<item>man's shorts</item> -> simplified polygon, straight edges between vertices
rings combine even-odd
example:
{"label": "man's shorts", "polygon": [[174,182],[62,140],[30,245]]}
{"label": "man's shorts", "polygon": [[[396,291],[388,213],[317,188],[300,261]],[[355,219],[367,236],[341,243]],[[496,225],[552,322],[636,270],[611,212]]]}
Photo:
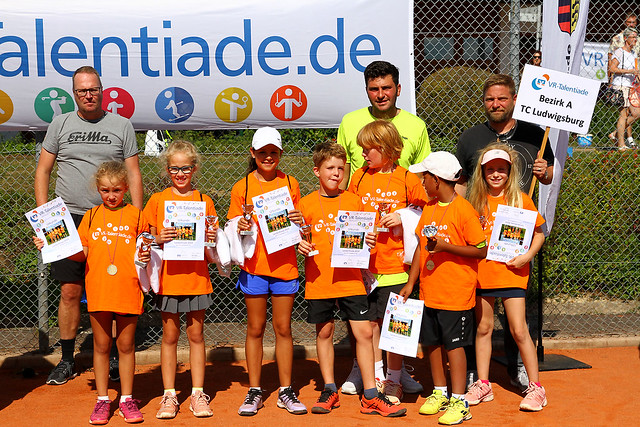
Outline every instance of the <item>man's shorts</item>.
{"label": "man's shorts", "polygon": [[444,345],[446,350],[452,350],[458,348],[472,345],[474,340],[474,333],[473,310],[455,311],[442,310],[425,307],[422,320],[421,337],[421,341],[423,345],[432,346]]}
{"label": "man's shorts", "polygon": [[368,296],[370,316],[370,320],[382,319],[384,317],[389,296],[391,292],[399,293],[406,284],[396,284],[398,285],[393,285],[381,287],[376,287]]}
{"label": "man's shorts", "polygon": [[322,299],[311,299],[307,300],[309,306],[307,320],[308,323],[316,324],[328,322],[334,319],[334,311],[336,307],[340,309],[340,318],[344,320],[365,321],[369,321],[369,307],[366,294],[345,297]]}
{"label": "man's shorts", "polygon": [[250,274],[243,270],[241,270],[236,287],[240,289],[243,293],[250,295],[265,295],[269,294],[276,295],[282,295],[295,294],[299,288],[299,283],[298,279],[295,279],[287,281],[271,277]]}
{"label": "man's shorts", "polygon": [[[62,283],[79,282],[84,282],[86,262],[79,262],[68,260],[67,258],[51,263],[51,268],[50,273],[51,277]],[[71,213],[72,218],[77,228],[78,228],[84,215],[80,215]]]}

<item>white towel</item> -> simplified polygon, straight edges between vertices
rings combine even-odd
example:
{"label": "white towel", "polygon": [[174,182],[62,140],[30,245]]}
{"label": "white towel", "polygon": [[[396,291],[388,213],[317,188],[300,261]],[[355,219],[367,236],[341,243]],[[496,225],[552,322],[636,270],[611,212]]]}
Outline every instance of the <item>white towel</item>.
{"label": "white towel", "polygon": [[422,209],[412,206],[413,207],[408,207],[397,210],[396,212],[400,214],[402,224],[404,251],[404,263],[411,265],[413,257],[419,242],[418,236],[416,235],[415,231],[422,213]]}
{"label": "white towel", "polygon": [[[141,267],[135,264],[141,290],[146,294],[147,294],[151,288],[156,294],[159,290],[160,276],[163,258],[163,250],[155,244],[152,244],[150,248],[150,260],[145,267]],[[136,242],[136,250],[134,256],[134,261],[138,259],[138,253],[142,240],[139,235]]]}
{"label": "white towel", "polygon": [[218,230],[216,237],[216,247],[205,247],[205,257],[209,263],[216,263],[219,275],[226,277],[230,277],[231,269],[232,267],[230,253],[229,242],[223,230]]}
{"label": "white towel", "polygon": [[253,257],[255,251],[255,247],[257,232],[257,228],[256,224],[252,222],[251,230],[255,233],[251,236],[241,236],[238,232],[237,226],[240,216],[238,216],[227,221],[224,228],[224,233],[228,240],[230,251],[230,258],[232,263],[242,266],[244,265],[244,259]]}

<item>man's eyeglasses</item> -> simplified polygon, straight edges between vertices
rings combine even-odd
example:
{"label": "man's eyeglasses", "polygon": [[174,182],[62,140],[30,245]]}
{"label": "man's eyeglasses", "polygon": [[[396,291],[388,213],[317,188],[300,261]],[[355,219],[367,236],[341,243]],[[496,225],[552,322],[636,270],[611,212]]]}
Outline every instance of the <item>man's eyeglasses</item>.
{"label": "man's eyeglasses", "polygon": [[94,88],[82,89],[75,89],[74,92],[80,97],[86,97],[88,93],[92,95],[93,96],[97,95],[101,92],[102,88],[100,87],[92,87]]}
{"label": "man's eyeglasses", "polygon": [[192,173],[195,167],[194,165],[189,165],[187,166],[178,167],[176,166],[170,166],[167,168],[169,173],[173,175],[178,174],[180,171],[187,175]]}

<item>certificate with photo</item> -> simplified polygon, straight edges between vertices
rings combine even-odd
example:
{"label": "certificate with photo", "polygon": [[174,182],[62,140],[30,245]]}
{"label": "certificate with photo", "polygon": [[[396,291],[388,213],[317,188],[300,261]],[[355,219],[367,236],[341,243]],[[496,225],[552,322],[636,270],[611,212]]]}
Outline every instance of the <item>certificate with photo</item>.
{"label": "certificate with photo", "polygon": [[59,197],[49,202],[44,204],[25,214],[37,237],[44,241],[44,245],[41,252],[44,263],[49,263],[63,259],[82,251],[82,245],[76,228],[70,213],[63,200]]}
{"label": "certificate with photo", "polygon": [[204,260],[205,221],[206,211],[206,202],[200,201],[165,201],[164,207],[165,211],[163,227],[175,227],[177,235],[173,240],[164,244],[164,249],[163,260]]}
{"label": "certificate with photo", "polygon": [[517,256],[526,253],[529,249],[531,244],[537,216],[537,212],[503,205],[498,205],[495,218],[486,259],[505,263]]}
{"label": "certificate with photo", "polygon": [[287,187],[283,187],[257,196],[252,199],[255,209],[255,214],[258,220],[258,225],[262,234],[268,254],[270,254],[294,245],[301,241],[300,228],[288,218],[289,212],[295,209],[292,198]]}
{"label": "certificate with photo", "polygon": [[331,267],[338,268],[354,268],[367,269],[369,265],[370,253],[370,248],[365,242],[366,233],[373,232],[375,224],[376,212],[352,211],[345,211],[339,210],[336,219],[336,224],[331,259]]}
{"label": "certificate with photo", "polygon": [[379,348],[394,353],[412,357],[416,357],[418,348],[419,338],[424,307],[424,302],[420,300],[408,299],[405,303],[401,296],[392,292],[389,296],[381,328]]}

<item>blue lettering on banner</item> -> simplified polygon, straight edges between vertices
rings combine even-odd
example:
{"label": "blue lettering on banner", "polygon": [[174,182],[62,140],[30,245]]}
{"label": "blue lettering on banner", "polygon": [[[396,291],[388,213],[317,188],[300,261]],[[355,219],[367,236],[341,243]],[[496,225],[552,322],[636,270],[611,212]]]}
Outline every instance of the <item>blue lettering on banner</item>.
{"label": "blue lettering on banner", "polygon": [[[382,56],[382,47],[377,37],[371,34],[356,34],[352,40],[346,38],[345,18],[336,18],[335,31],[315,37],[308,49],[308,63],[291,63],[292,58],[300,59],[301,55],[294,55],[291,42],[281,35],[270,35],[261,40],[253,40],[252,19],[243,19],[241,33],[224,37],[215,46],[211,41],[195,34],[176,40],[172,37],[173,26],[171,20],[162,20],[162,34],[151,33],[148,25],[139,27],[129,39],[112,35],[100,36],[91,36],[86,40],[68,34],[55,39],[48,38],[45,18],[35,18],[32,37],[23,37],[11,34],[12,28],[7,28],[4,22],[0,21],[0,77],[29,77],[30,67],[34,65],[38,77],[44,77],[52,69],[61,76],[69,77],[80,63],[89,59],[98,71],[102,71],[104,58],[119,57],[120,77],[128,77],[135,68],[148,77],[173,76],[177,74],[188,77],[212,75],[213,63],[219,73],[227,77],[250,76],[259,70],[268,75],[278,76],[293,73],[304,75],[311,71],[321,75],[344,74],[349,66],[361,73],[369,62],[368,57]],[[242,52],[240,64],[231,65],[225,55],[227,49]],[[139,52],[139,66],[130,56],[130,52]],[[161,64],[151,63],[149,58],[162,58]],[[176,48],[178,44],[185,49],[178,55]]]}

